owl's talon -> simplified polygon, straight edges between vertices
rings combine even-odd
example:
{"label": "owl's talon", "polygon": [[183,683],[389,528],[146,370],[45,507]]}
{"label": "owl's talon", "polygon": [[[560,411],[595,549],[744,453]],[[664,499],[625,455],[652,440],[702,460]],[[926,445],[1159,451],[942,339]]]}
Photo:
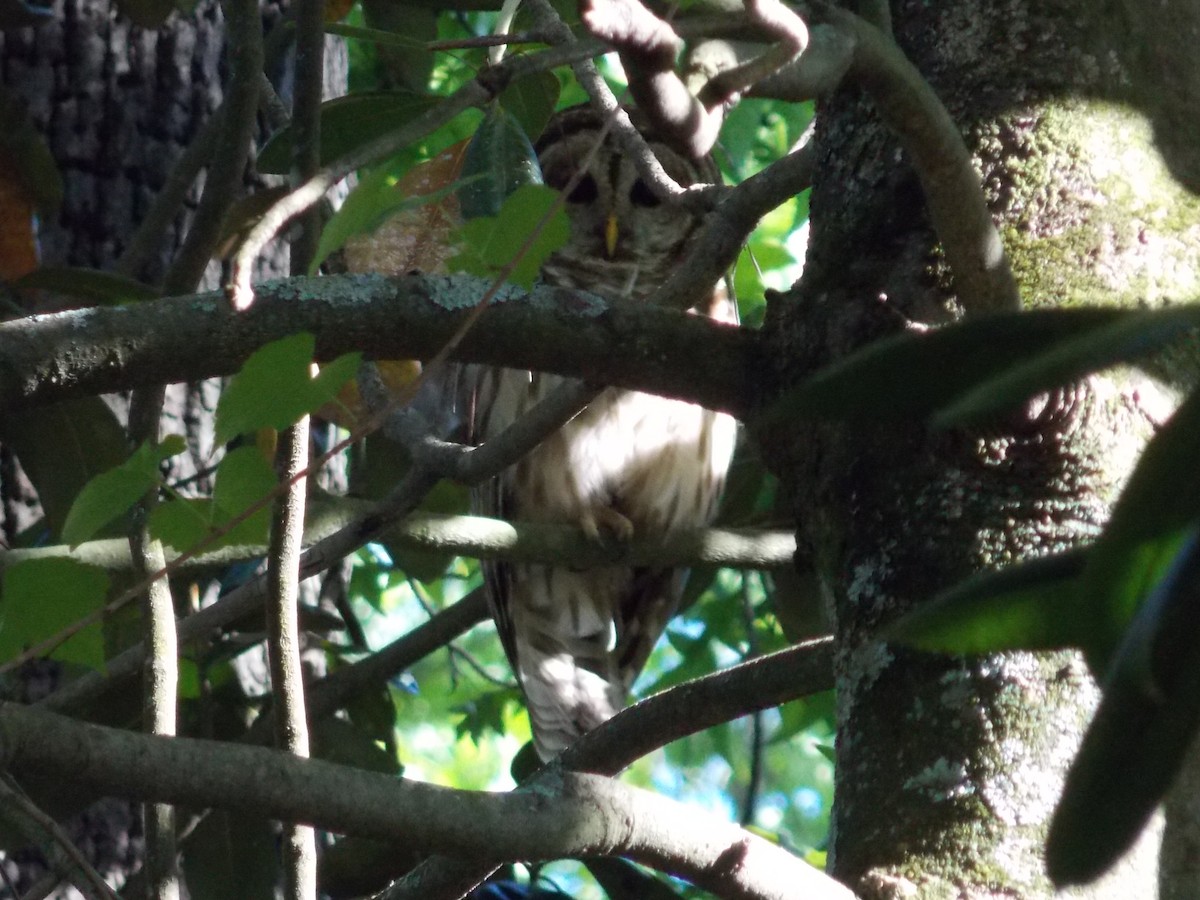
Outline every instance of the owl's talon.
{"label": "owl's talon", "polygon": [[579,526],[591,541],[600,544],[606,543],[606,539],[612,539],[620,543],[626,543],[633,537],[634,531],[633,523],[626,517],[620,513],[608,507],[601,507],[593,512],[586,513],[580,518]]}

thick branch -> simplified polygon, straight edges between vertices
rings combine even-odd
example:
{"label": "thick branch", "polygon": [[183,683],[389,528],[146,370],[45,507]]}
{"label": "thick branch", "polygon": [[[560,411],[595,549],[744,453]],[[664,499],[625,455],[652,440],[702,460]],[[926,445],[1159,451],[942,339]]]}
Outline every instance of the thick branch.
{"label": "thick branch", "polygon": [[[666,690],[622,711],[599,728],[582,736],[551,764],[534,776],[528,786],[535,789],[543,778],[552,778],[560,768],[613,775],[653,749],[729,720],[833,687],[833,640],[823,637]],[[389,889],[386,900],[406,900],[458,896],[486,878],[493,867],[486,861],[437,856],[427,860]]]}
{"label": "thick branch", "polygon": [[[20,404],[36,404],[156,383],[186,381],[232,374],[255,349],[272,340],[304,330],[316,334],[318,360],[328,360],[355,349],[381,359],[429,357],[451,336],[486,287],[482,280],[466,276],[409,276],[391,279],[371,274],[267,282],[256,287],[258,299],[251,311],[235,315],[218,293],[167,299],[124,307],[88,308],[0,324],[0,409]],[[608,302],[587,293],[539,286],[529,294],[507,287],[463,340],[454,356],[465,361],[510,365],[580,377],[593,382],[641,389],[698,402],[708,407],[742,413],[755,402],[761,349],[758,335],[710,320],[628,302]]]}
{"label": "thick branch", "polygon": [[763,898],[806,897],[851,898],[848,890],[779,848],[715,817],[598,776],[566,773],[532,791],[497,794],[460,791],[388,777],[310,759],[300,759],[260,748],[180,738],[165,739],[84,724],[51,713],[7,703],[0,705],[0,762],[15,773],[57,777],[68,771],[75,782],[103,793],[141,800],[236,809],[283,820],[305,822],[332,831],[382,837],[405,835],[429,847],[479,858],[532,860],[570,856],[621,855],[680,874],[727,897]]}

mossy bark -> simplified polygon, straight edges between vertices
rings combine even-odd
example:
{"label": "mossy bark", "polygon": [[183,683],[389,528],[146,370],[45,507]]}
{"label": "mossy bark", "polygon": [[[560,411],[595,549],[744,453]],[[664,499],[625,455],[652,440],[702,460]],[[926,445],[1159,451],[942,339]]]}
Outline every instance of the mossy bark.
{"label": "mossy bark", "polygon": [[[1054,391],[980,430],[934,432],[920,422],[854,430],[802,421],[761,437],[795,501],[800,552],[820,575],[837,622],[839,721],[832,871],[866,897],[1041,897],[1053,894],[1044,874],[1040,848],[1063,778],[1099,692],[1074,654],[1017,654],[962,660],[923,654],[879,641],[879,626],[971,573],[1074,547],[1095,538],[1141,447],[1172,407],[1172,392],[1141,372],[1127,371]],[[1121,35],[1104,33],[1118,18],[1098,16],[1085,2],[978,1],[949,4],[894,2],[891,9],[898,43],[927,77],[963,130],[1017,276],[1025,306],[1158,305],[1195,297],[1200,209],[1160,150],[1158,122],[1129,104],[1130,62],[1115,51]],[[962,311],[924,209],[921,188],[898,143],[879,125],[868,97],[848,86],[822,104],[818,112],[819,170],[812,197],[812,236],[804,280],[773,305],[767,324],[784,360],[830,361],[888,333],[954,321]],[[1157,857],[1153,830],[1117,871],[1077,896],[1154,897]],[[808,373],[785,363],[779,377],[790,384]]]}

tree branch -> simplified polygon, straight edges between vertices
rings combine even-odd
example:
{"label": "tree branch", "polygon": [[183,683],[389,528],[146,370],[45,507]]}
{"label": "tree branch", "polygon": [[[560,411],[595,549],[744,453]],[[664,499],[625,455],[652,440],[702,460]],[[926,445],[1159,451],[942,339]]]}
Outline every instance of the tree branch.
{"label": "tree branch", "polygon": [[1020,295],[1003,246],[984,199],[982,188],[959,128],[930,86],[889,36],[860,17],[820,0],[814,3],[814,13],[852,37],[854,52],[849,74],[872,95],[879,116],[901,140],[922,183],[931,220],[944,249],[963,308],[970,314],[1020,310]]}
{"label": "tree branch", "polygon": [[[833,687],[833,640],[823,637],[771,654],[669,689],[625,709],[593,731],[584,734],[557,759],[534,775],[527,786],[534,791],[542,778],[551,778],[562,769],[615,775],[637,759],[666,744],[730,720]],[[486,878],[493,868],[487,861],[439,856],[430,858],[394,885],[386,894],[387,900],[410,900],[459,896]],[[396,847],[393,855],[402,860],[412,847]]]}
{"label": "tree branch", "polygon": [[260,748],[181,738],[162,738],[85,724],[39,710],[4,702],[0,707],[0,762],[18,774],[59,777],[69,771],[73,781],[104,793],[138,800],[235,809],[288,821],[305,822],[327,830],[386,838],[404,834],[420,845],[480,859],[504,860],[621,855],[680,875],[724,896],[743,898],[852,898],[846,888],[779,848],[728,823],[660,797],[594,775],[559,773],[531,790],[502,794],[461,791],[388,777],[310,759],[300,759]]}
{"label": "tree branch", "polygon": [[[159,383],[233,374],[254,350],[272,340],[304,330],[317,335],[317,359],[324,362],[353,349],[380,359],[430,357],[452,335],[487,286],[483,280],[468,276],[403,276],[355,275],[267,282],[257,286],[259,299],[251,311],[236,315],[216,293],[151,301],[134,306],[84,309],[0,323],[0,410]],[[758,334],[707,319],[625,301],[610,302],[584,292],[541,286],[528,293],[506,286],[454,353],[459,360],[555,372],[605,384],[645,390],[740,414],[757,403],[763,346]]]}
{"label": "tree branch", "polygon": [[[529,563],[555,563],[581,568],[604,565],[684,567],[702,565],[755,569],[772,569],[790,565],[796,548],[793,531],[728,528],[691,529],[627,542],[599,544],[578,528],[554,523],[499,520],[476,516],[418,513],[407,517],[380,532],[380,539],[405,549]],[[127,572],[130,566],[128,543],[118,538],[88,542],[73,549],[66,545],[0,551],[0,572],[27,559],[68,558],[112,572]],[[310,546],[350,523],[374,505],[368,501],[330,496],[310,504],[310,516],[304,543]],[[263,545],[237,545],[206,553],[172,567],[172,576],[193,578],[222,571],[232,563],[261,558],[267,553]],[[171,565],[178,554],[167,553],[167,563]]]}

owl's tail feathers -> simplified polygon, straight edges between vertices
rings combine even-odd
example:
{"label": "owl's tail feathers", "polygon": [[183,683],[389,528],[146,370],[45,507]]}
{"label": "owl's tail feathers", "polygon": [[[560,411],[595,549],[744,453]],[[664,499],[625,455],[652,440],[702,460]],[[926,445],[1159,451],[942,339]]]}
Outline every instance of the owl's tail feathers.
{"label": "owl's tail feathers", "polygon": [[622,706],[626,697],[623,686],[580,665],[580,660],[565,652],[543,653],[530,646],[520,647],[522,681],[527,701],[535,747],[541,760],[547,761],[556,756],[582,734],[598,726],[614,715]]}

